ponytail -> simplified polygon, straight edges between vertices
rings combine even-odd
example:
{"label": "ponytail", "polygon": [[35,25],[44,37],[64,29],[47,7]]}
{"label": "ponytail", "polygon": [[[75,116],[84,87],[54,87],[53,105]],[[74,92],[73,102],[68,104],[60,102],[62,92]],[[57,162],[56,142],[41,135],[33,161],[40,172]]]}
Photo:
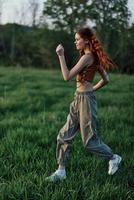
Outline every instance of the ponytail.
{"label": "ponytail", "polygon": [[116,64],[114,64],[112,60],[108,57],[104,51],[102,46],[100,42],[95,35],[94,33],[90,39],[89,38],[90,44],[90,48],[92,52],[95,56],[95,59],[97,59],[97,64],[101,67],[102,67],[106,70],[113,69],[117,67]]}

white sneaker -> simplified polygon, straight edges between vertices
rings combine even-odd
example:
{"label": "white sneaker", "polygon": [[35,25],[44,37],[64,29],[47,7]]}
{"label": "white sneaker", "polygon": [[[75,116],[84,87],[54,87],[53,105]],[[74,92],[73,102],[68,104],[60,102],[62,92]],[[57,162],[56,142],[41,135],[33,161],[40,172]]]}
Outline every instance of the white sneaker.
{"label": "white sneaker", "polygon": [[112,158],[109,162],[109,168],[108,173],[109,175],[113,175],[118,169],[118,167],[122,159],[119,155],[115,154],[114,153],[113,160]]}
{"label": "white sneaker", "polygon": [[51,182],[55,182],[60,180],[61,181],[65,179],[66,179],[66,173],[63,174],[59,174],[57,169],[53,174],[48,177],[45,178],[46,181]]}

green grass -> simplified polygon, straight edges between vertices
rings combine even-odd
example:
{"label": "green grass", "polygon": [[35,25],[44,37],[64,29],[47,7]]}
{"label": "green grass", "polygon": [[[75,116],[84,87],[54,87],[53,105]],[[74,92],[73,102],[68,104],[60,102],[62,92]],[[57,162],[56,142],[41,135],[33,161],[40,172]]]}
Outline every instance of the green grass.
{"label": "green grass", "polygon": [[[56,139],[59,129],[64,125],[69,109],[69,105],[73,99],[73,94],[75,90],[75,82],[64,82],[61,75],[60,71],[51,71],[31,69],[13,68],[7,68],[1,67],[0,70],[0,200],[78,200],[130,200],[134,199],[133,186],[134,188],[134,165],[133,152],[134,140],[132,135],[134,131],[133,120],[134,96],[133,89],[134,76],[115,74],[110,74],[110,83],[102,89],[95,92],[98,104],[98,135],[112,148],[115,153],[119,153],[123,157],[123,161],[118,172],[113,176],[107,176],[108,165],[107,161],[86,153],[81,140],[80,134],[76,135],[71,156],[67,166],[67,179],[64,183],[53,184],[45,182],[45,177],[51,174],[57,167],[55,156],[56,144]],[[95,82],[101,77],[97,76]]]}

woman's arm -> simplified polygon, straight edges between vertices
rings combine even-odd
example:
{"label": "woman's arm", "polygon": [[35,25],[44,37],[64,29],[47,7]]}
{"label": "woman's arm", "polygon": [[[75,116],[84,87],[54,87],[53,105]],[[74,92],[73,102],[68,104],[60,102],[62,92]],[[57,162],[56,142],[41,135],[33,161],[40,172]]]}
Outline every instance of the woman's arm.
{"label": "woman's arm", "polygon": [[89,65],[93,63],[93,58],[92,56],[88,54],[89,55],[83,55],[74,67],[70,70],[68,70],[65,59],[64,53],[64,49],[62,45],[58,45],[58,48],[57,46],[56,51],[58,55],[60,63],[61,69],[63,76],[64,80],[67,81],[71,79],[76,75],[88,64],[89,64]]}
{"label": "woman's arm", "polygon": [[60,64],[63,77],[65,81],[68,81],[69,79],[69,72],[70,72],[67,67],[64,54],[62,55],[58,55]]}
{"label": "woman's arm", "polygon": [[109,77],[107,73],[103,67],[99,67],[98,71],[100,74],[102,78],[98,83],[93,86],[93,91],[95,91],[99,89],[105,85],[108,84],[109,80]]}

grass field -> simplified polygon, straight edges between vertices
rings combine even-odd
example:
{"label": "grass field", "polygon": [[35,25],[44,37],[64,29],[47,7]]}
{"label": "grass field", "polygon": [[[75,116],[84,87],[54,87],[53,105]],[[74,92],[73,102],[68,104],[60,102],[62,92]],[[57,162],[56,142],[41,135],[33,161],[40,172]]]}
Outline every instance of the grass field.
{"label": "grass field", "polygon": [[[134,117],[134,75],[110,74],[110,81],[108,85],[101,89],[95,92],[98,104],[98,135],[112,148],[115,153],[119,153],[123,158],[119,171],[113,176],[107,175],[108,165],[107,161],[85,152],[81,139],[80,134],[76,135],[71,156],[67,166],[67,174],[68,178],[65,182],[54,184],[45,182],[45,177],[51,174],[57,167],[55,156],[56,142],[56,138],[59,130],[65,122],[69,109],[69,105],[73,99],[73,94],[75,90],[75,82],[64,82],[61,75],[60,71],[50,71],[30,69],[14,68],[7,68],[1,67],[0,70],[0,200],[130,200],[134,199],[134,159],[133,155],[134,145],[133,141],[134,125],[133,119]],[[96,81],[101,77],[96,77]]]}

